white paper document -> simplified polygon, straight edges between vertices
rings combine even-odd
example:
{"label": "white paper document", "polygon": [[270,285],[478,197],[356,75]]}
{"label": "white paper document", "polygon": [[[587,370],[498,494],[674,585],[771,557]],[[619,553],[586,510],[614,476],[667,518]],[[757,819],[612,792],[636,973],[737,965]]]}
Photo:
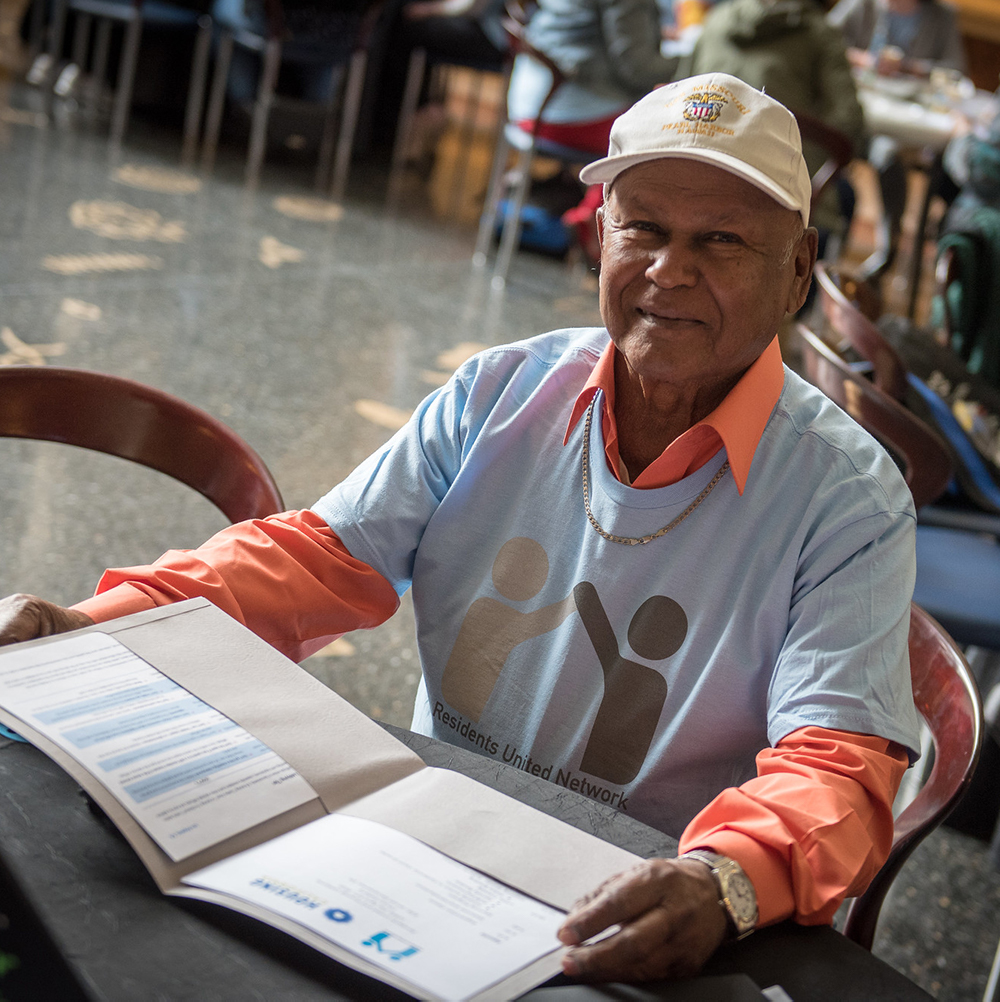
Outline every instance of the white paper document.
{"label": "white paper document", "polygon": [[113,793],[171,859],[177,861],[317,797],[310,785],[272,750],[218,711],[199,700],[107,634],[96,632],[76,636],[57,643],[8,653],[0,662],[0,704],[77,759]]}
{"label": "white paper document", "polygon": [[457,862],[416,839],[375,822],[343,815],[330,815],[182,878],[184,883],[221,892],[277,912],[386,970],[393,971],[432,995],[452,1001],[469,998],[543,956],[561,948],[555,934],[564,917],[563,913]]}

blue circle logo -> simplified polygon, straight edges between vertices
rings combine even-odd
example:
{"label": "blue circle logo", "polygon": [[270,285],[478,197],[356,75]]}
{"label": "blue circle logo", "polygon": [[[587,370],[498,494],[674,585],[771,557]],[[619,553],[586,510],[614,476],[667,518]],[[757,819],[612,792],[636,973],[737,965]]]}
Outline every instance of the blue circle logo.
{"label": "blue circle logo", "polygon": [[336,908],[331,908],[324,913],[326,918],[332,921],[342,923],[352,921],[352,915],[348,912],[342,909]]}

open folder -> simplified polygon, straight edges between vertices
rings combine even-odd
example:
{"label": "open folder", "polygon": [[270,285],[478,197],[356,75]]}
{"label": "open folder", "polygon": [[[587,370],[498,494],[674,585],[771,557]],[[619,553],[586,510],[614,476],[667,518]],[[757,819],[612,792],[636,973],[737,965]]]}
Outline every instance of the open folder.
{"label": "open folder", "polygon": [[195,599],[66,634],[0,649],[0,720],[39,747],[77,780],[125,835],[163,892],[224,905],[283,930],[337,960],[422,999],[509,999],[556,974],[562,949],[554,935],[563,915],[577,899],[639,858],[452,771],[428,767],[417,755],[316,679],[203,599]]}

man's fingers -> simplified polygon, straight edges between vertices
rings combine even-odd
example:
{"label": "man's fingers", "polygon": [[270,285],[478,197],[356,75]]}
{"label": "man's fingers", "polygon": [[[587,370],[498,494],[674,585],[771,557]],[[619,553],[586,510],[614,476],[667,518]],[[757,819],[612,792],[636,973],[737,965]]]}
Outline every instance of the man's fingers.
{"label": "man's fingers", "polygon": [[593,893],[576,904],[559,930],[559,938],[565,945],[577,945],[614,925],[628,922],[653,908],[659,901],[662,895],[657,865],[665,861],[651,860],[640,864],[633,868],[606,881]]}
{"label": "man's fingers", "polygon": [[694,975],[725,938],[726,923],[716,902],[693,911],[681,901],[680,907],[658,906],[623,927],[616,933],[593,944],[573,948],[564,956],[563,971],[581,981],[625,981],[632,982]]}
{"label": "man's fingers", "polygon": [[61,607],[31,595],[17,594],[0,600],[0,646],[55,634],[94,625],[94,621],[84,613]]}
{"label": "man's fingers", "polygon": [[671,915],[658,908],[654,908],[623,926],[615,933],[595,943],[574,948],[567,954],[563,964],[565,972],[578,979],[590,981],[614,980],[626,977],[630,980],[642,980],[665,976],[672,964],[675,953],[673,942],[675,933]]}
{"label": "man's fingers", "polygon": [[[707,866],[693,861],[650,860],[604,884],[570,913],[560,932],[560,940],[573,948],[564,956],[563,968],[566,974],[588,981],[626,980],[638,981],[696,973],[724,939],[728,922],[718,899],[718,888]],[[594,943],[583,945],[586,940],[616,924],[620,929]]]}

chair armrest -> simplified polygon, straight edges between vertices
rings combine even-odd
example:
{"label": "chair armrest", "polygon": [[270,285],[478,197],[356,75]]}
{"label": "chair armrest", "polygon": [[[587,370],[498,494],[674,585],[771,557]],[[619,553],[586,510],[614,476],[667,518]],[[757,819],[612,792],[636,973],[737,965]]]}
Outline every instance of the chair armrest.
{"label": "chair armrest", "polygon": [[923,506],[918,512],[918,522],[925,525],[935,526],[991,535],[1000,538],[1000,516],[985,512],[951,508],[933,504]]}

